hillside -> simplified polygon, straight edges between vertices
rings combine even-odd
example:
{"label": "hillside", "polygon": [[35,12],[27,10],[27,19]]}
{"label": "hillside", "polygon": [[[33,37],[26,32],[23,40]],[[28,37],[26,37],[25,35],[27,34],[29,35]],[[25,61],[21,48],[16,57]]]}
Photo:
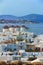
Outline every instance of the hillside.
{"label": "hillside", "polygon": [[33,21],[36,22],[43,22],[43,15],[35,14],[31,14],[29,15],[28,15],[20,17],[18,18],[22,20],[22,19],[27,20]]}
{"label": "hillside", "polygon": [[5,21],[5,23],[7,19],[8,23],[10,20],[11,22],[14,21],[12,22],[17,21],[15,22],[19,21],[17,22],[26,21],[30,22],[29,21],[38,23],[36,22],[43,22],[43,15],[35,14],[29,14],[31,15],[27,15],[19,17],[11,15],[0,15],[0,22]]}

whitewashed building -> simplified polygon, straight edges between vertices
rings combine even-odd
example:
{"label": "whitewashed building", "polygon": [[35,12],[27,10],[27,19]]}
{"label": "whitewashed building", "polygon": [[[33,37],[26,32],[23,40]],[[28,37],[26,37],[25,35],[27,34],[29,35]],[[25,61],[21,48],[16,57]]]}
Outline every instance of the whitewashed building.
{"label": "whitewashed building", "polygon": [[20,30],[20,26],[16,25],[18,26],[13,27],[15,28],[15,33],[16,31],[19,32]]}
{"label": "whitewashed building", "polygon": [[23,41],[19,41],[15,43],[19,46],[17,46],[17,50],[25,50],[26,48],[26,44],[25,40]]}
{"label": "whitewashed building", "polygon": [[14,44],[7,44],[7,49],[10,51],[17,51],[17,44],[16,43]]}
{"label": "whitewashed building", "polygon": [[24,32],[26,28],[25,27],[23,24],[20,28],[20,31],[23,32]]}
{"label": "whitewashed building", "polygon": [[15,29],[14,31],[14,26],[13,25],[9,27],[9,31],[13,33],[14,33]]}
{"label": "whitewashed building", "polygon": [[3,32],[8,32],[9,31],[9,27],[8,26],[4,26],[3,28]]}

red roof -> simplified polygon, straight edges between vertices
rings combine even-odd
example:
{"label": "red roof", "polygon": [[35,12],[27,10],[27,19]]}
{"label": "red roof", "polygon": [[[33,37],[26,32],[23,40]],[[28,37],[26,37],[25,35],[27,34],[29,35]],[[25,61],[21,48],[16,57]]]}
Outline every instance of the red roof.
{"label": "red roof", "polygon": [[17,25],[16,27],[18,28],[21,27]]}
{"label": "red roof", "polygon": [[9,27],[7,25],[2,28],[7,29],[9,28]]}
{"label": "red roof", "polygon": [[7,26],[7,25],[2,28],[7,29],[11,27],[14,28],[18,28],[22,27],[27,28],[25,25],[19,26],[20,25],[13,26],[15,25]]}
{"label": "red roof", "polygon": [[14,25],[9,26],[12,27],[14,27]]}
{"label": "red roof", "polygon": [[9,27],[18,28],[21,26],[16,25],[18,26],[12,26],[14,25],[11,26]]}

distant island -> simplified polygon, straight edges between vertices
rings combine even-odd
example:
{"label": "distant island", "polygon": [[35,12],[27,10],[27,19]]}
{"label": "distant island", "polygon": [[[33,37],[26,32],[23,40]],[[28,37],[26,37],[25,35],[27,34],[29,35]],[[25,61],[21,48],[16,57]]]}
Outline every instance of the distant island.
{"label": "distant island", "polygon": [[31,15],[27,15],[19,17],[11,15],[0,15],[0,23],[19,23],[17,22],[24,23],[41,23],[42,22],[43,24],[43,15],[35,14],[29,14]]}

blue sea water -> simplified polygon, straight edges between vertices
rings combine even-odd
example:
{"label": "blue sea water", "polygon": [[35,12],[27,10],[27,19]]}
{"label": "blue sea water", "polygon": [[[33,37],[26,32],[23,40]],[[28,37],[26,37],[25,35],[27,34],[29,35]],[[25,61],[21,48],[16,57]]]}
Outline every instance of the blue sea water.
{"label": "blue sea water", "polygon": [[35,33],[36,34],[43,34],[43,23],[39,23],[35,24],[31,23],[32,24],[22,24],[20,23],[12,24],[8,23],[10,24],[0,24],[0,30],[1,32],[4,25],[10,25],[8,26],[13,25],[21,25],[19,26],[23,25],[27,26],[29,28],[28,31],[31,32]]}
{"label": "blue sea water", "polygon": [[26,25],[29,27],[29,30],[27,30],[36,34],[43,34],[43,23],[38,23],[36,24],[31,24],[27,25],[29,24]]}

